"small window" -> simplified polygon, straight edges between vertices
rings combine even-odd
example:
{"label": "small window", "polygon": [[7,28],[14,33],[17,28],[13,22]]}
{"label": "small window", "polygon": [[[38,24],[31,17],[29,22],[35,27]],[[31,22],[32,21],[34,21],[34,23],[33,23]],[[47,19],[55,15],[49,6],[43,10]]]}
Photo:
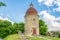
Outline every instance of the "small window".
{"label": "small window", "polygon": [[35,19],[32,20],[35,21]]}

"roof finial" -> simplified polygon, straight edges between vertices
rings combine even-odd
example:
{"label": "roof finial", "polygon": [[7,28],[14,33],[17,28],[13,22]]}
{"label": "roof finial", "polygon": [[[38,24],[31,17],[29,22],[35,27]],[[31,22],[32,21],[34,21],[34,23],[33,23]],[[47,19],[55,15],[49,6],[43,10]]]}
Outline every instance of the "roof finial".
{"label": "roof finial", "polygon": [[33,5],[31,1],[30,7],[33,7]]}

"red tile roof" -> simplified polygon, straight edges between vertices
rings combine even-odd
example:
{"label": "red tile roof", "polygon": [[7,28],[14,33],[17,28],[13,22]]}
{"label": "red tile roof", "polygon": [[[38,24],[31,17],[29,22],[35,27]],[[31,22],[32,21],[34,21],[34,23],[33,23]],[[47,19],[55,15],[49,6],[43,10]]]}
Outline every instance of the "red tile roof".
{"label": "red tile roof", "polygon": [[26,15],[31,14],[37,14],[37,11],[32,7],[34,6],[29,6],[31,7],[27,10]]}

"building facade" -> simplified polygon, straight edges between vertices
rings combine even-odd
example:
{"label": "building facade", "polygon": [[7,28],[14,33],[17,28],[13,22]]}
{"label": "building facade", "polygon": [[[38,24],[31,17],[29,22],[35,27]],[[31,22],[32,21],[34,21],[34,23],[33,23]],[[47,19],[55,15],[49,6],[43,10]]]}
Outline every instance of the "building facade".
{"label": "building facade", "polygon": [[24,15],[25,21],[25,35],[39,35],[39,18],[38,13],[34,8],[31,2],[30,6],[26,12],[25,17]]}

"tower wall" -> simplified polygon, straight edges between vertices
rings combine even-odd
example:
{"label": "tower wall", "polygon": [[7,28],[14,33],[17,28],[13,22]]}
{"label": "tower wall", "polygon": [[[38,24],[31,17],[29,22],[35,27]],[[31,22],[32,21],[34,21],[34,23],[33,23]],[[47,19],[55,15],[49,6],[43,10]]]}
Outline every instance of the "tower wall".
{"label": "tower wall", "polygon": [[26,15],[25,18],[25,34],[28,35],[33,35],[33,28],[37,29],[36,30],[36,35],[39,35],[39,19],[38,15]]}

